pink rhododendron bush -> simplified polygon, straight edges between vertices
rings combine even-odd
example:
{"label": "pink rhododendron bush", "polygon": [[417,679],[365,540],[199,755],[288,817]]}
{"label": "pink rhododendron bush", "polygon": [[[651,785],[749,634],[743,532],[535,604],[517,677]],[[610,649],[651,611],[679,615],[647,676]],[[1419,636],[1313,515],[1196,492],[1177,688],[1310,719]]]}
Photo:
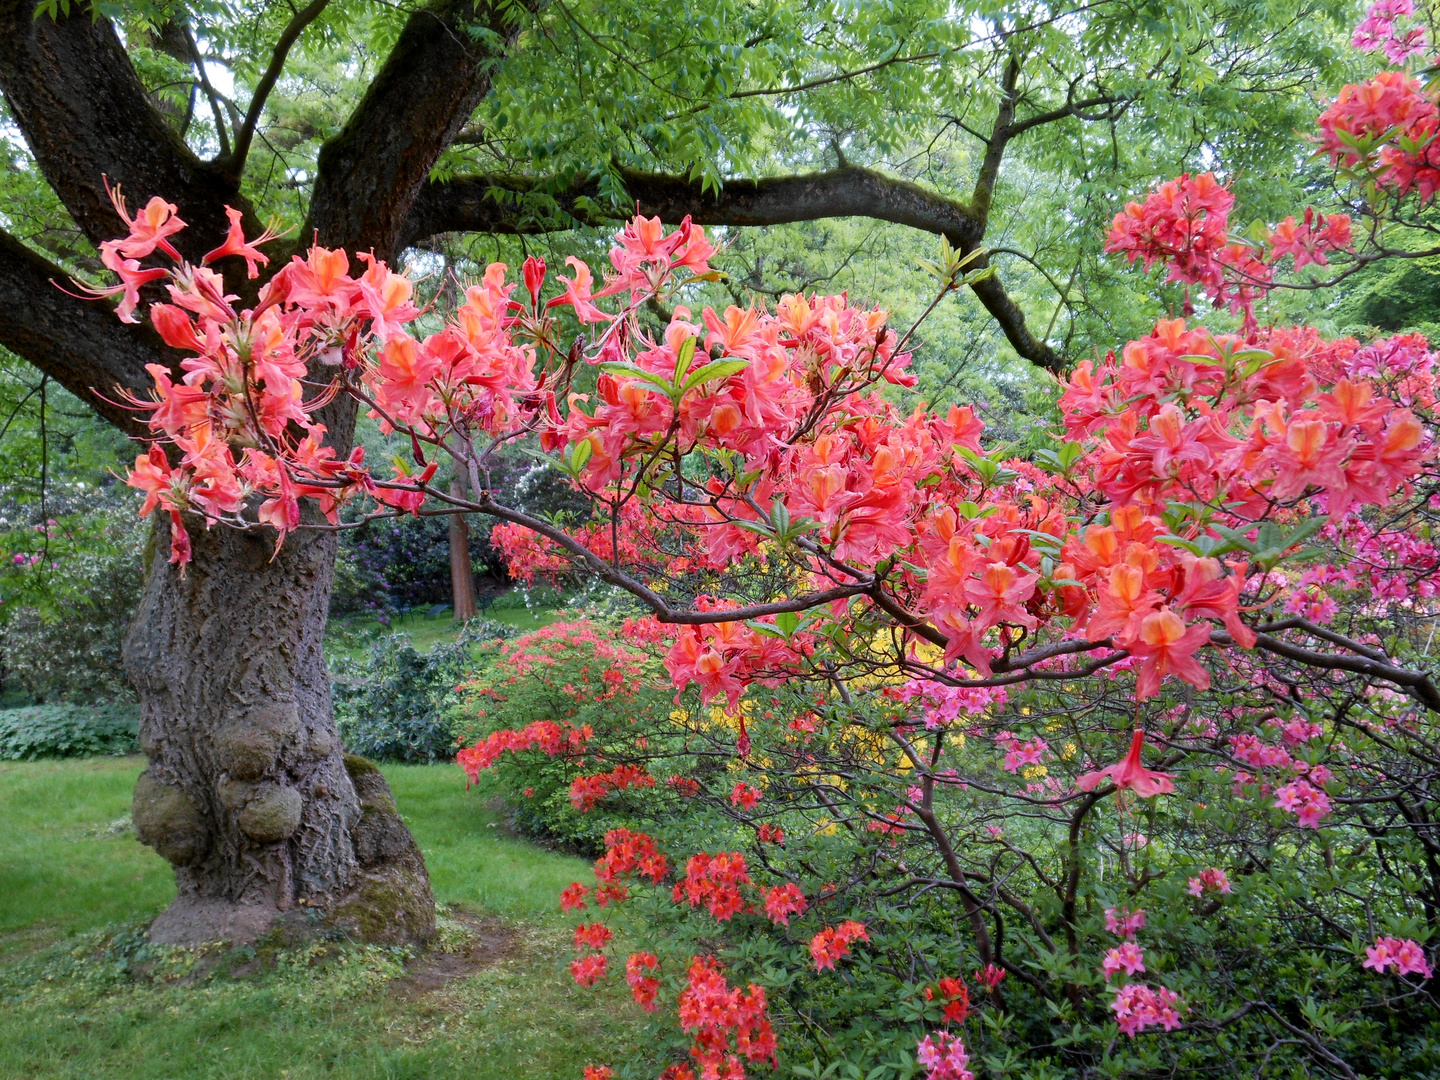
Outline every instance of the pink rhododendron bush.
{"label": "pink rhododendron bush", "polygon": [[[717,250],[700,228],[637,218],[620,231],[603,274],[572,257],[561,275],[530,258],[517,276],[494,264],[450,310],[421,310],[412,280],[369,257],[315,248],[279,271],[243,309],[207,266],[180,263],[167,239],[185,226],[157,196],[104,251],[124,320],[144,317],[187,358],[140,401],[155,437],[129,479],[168,520],[172,559],[185,564],[192,530],[336,528],[357,517],[466,511],[497,519],[493,537],[519,578],[577,572],[613,587],[629,618],[569,621],[501,646],[485,674],[466,688],[464,771],[501,770],[519,812],[593,847],[595,871],[556,900],[578,920],[571,977],[583,987],[622,978],[655,1026],[656,1069],[596,1062],[593,1075],[740,1078],[783,1064],[798,1076],[1423,1075],[1440,1060],[1433,966],[1440,925],[1440,688],[1431,676],[1439,579],[1435,353],[1422,337],[1350,340],[1263,319],[1266,296],[1376,257],[1380,222],[1426,204],[1440,186],[1436,92],[1398,68],[1344,90],[1319,118],[1318,152],[1359,195],[1341,212],[1305,210],[1246,241],[1231,232],[1232,195],[1213,174],[1177,177],[1118,214],[1108,247],[1184,286],[1187,311],[1074,368],[1056,389],[1060,422],[1050,448],[1021,459],[992,444],[970,407],[919,404],[908,393],[914,331],[846,296],[786,296],[773,306],[691,309]],[[544,455],[590,503],[588,519],[542,519],[497,501],[486,465],[509,442]],[[383,466],[328,446],[326,403],[352,396],[411,453]],[[1374,9],[1356,42],[1410,60],[1409,6]],[[947,250],[935,268],[943,295],[980,274]],[[467,473],[470,497],[433,482],[441,464]],[[267,257],[235,227],[220,256]],[[1194,315],[1197,298],[1221,310],[1213,327]]]}

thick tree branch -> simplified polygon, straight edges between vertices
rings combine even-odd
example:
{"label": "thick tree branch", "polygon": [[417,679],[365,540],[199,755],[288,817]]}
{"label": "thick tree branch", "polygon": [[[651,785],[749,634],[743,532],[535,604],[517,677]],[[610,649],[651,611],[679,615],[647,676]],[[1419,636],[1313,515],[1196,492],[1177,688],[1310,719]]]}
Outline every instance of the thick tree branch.
{"label": "thick tree branch", "polygon": [[296,13],[279,37],[269,63],[256,85],[243,124],[235,134],[234,146],[225,164],[228,172],[237,179],[243,171],[247,155],[267,99],[283,71],[289,52],[305,28],[319,16],[328,5],[329,0],[313,0],[310,4]]}
{"label": "thick tree branch", "polygon": [[[854,165],[826,172],[727,182],[721,191],[705,191],[699,182],[679,177],[622,169],[620,175],[642,213],[676,223],[686,215],[703,225],[758,226],[848,216],[870,217],[948,236],[954,244],[974,244],[979,238],[978,223],[967,204],[946,198],[915,184]],[[469,231],[511,234],[530,234],[573,227],[575,221],[598,226],[628,215],[631,209],[603,207],[597,178],[582,179],[557,190],[529,178],[509,176],[473,176],[426,184],[414,206],[402,239],[407,246],[440,232]],[[560,213],[547,215],[524,205],[525,196],[542,195],[553,199]]]}
{"label": "thick tree branch", "polygon": [[[760,226],[838,217],[869,217],[944,236],[960,251],[968,253],[982,246],[983,222],[965,202],[948,198],[910,182],[855,165],[821,173],[728,182],[720,192],[702,190],[700,183],[677,177],[621,169],[621,176],[641,213],[676,224],[686,216],[703,225]],[[582,179],[557,190],[525,177],[475,176],[425,184],[401,233],[401,247],[442,232],[537,233],[571,228],[576,221],[598,225],[627,215],[629,211],[604,207],[596,178]],[[1061,370],[1065,361],[1029,330],[1023,314],[996,277],[975,284],[975,292],[1021,357],[1048,369]],[[527,196],[544,194],[553,200],[560,213],[536,211]]]}
{"label": "thick tree branch", "polygon": [[135,414],[117,405],[116,387],[135,388],[152,385],[144,364],[157,363],[171,369],[175,357],[149,326],[119,323],[110,304],[80,300],[64,293],[55,283],[67,281],[65,272],[5,233],[0,231],[0,344],[33,363],[39,370],[91,405],[100,415],[130,435],[147,433]]}
{"label": "thick tree branch", "polygon": [[[1102,94],[1077,101],[1068,102],[1063,106],[1032,115],[1011,124],[1009,133],[1012,137],[1052,122],[1071,117],[1092,121],[1109,119],[1115,115],[1114,107],[1127,104],[1134,99],[1127,96]],[[1106,112],[1097,116],[1087,115],[1087,111],[1102,106],[1112,106]]]}
{"label": "thick tree branch", "polygon": [[[1265,633],[1258,633],[1256,644],[1257,649],[1290,659],[1309,667],[1350,672],[1389,682],[1404,689],[1412,698],[1433,712],[1440,713],[1440,691],[1427,673],[1402,668],[1391,663],[1364,656],[1332,654],[1289,643]],[[1233,644],[1233,638],[1222,632],[1214,631],[1210,639],[1218,644]]]}
{"label": "thick tree branch", "polygon": [[308,221],[300,233],[299,243],[306,246],[317,232],[321,243],[354,251],[373,250],[377,257],[391,259],[401,248],[401,237],[413,203],[441,152],[455,138],[490,87],[493,68],[520,28],[508,19],[513,7],[499,0],[438,0],[410,16],[392,51],[341,132],[322,146]]}
{"label": "thick tree branch", "polygon": [[228,225],[222,209],[227,203],[246,212],[247,227],[259,231],[259,223],[236,187],[218,165],[199,160],[150,100],[110,23],[76,7],[69,17],[36,16],[32,0],[0,0],[0,87],[42,173],[82,231],[95,244],[126,232],[105,191],[103,177],[123,186],[133,204],[157,194],[176,204],[189,226],[174,242],[192,260],[221,243]]}
{"label": "thick tree branch", "polygon": [[225,121],[225,113],[220,96],[211,83],[205,65],[205,58],[200,52],[194,36],[188,27],[181,27],[190,61],[194,68],[200,85],[211,107],[221,159],[230,159],[231,149]]}
{"label": "thick tree branch", "polygon": [[972,209],[983,228],[987,221],[1002,160],[1012,134],[1012,126],[1018,101],[1017,87],[1020,70],[1020,60],[1013,52],[1007,61],[1002,78],[1001,95],[990,135],[985,141],[986,151],[978,171],[971,202]]}

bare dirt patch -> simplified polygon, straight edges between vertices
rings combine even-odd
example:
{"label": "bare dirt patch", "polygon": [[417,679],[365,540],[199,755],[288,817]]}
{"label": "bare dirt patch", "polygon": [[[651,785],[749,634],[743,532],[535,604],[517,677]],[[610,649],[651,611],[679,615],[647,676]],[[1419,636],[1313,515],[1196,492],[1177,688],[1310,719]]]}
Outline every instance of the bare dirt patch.
{"label": "bare dirt patch", "polygon": [[480,915],[458,907],[451,907],[447,913],[449,918],[464,925],[469,933],[464,941],[431,949],[419,956],[407,966],[407,975],[391,984],[391,992],[404,1000],[416,1000],[441,990],[451,983],[519,956],[525,952],[525,941],[523,933],[500,918]]}

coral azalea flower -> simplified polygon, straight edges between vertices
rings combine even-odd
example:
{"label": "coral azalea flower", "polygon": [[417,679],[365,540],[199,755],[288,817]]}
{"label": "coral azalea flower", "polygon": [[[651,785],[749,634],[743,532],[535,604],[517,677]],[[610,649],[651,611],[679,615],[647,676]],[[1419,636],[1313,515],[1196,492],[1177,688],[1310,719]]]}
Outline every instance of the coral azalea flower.
{"label": "coral azalea flower", "polygon": [[1085,774],[1077,780],[1078,789],[1089,792],[1107,780],[1115,784],[1120,791],[1132,790],[1142,798],[1149,798],[1158,794],[1174,792],[1173,775],[1145,768],[1141,763],[1141,752],[1144,741],[1144,731],[1138,727],[1133,733],[1130,751],[1124,759],[1103,769]]}

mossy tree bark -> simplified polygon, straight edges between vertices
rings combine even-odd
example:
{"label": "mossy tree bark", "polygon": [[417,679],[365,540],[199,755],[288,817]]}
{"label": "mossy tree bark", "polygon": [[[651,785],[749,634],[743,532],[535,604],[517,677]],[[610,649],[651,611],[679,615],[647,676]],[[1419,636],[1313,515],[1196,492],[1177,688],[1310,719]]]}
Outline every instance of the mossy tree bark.
{"label": "mossy tree bark", "polygon": [[[141,745],[150,762],[136,786],[133,805],[137,835],[174,865],[179,896],[151,927],[154,940],[186,944],[218,938],[249,940],[269,930],[286,912],[313,912],[331,922],[342,909],[342,921],[371,941],[419,942],[434,933],[433,900],[420,854],[400,822],[379,771],[365,770],[369,803],[389,803],[384,843],[375,844],[376,818],[366,824],[370,842],[356,840],[368,811],[343,758],[332,717],[329,680],[322,645],[335,543],[333,533],[303,533],[272,558],[273,542],[259,534],[213,528],[194,537],[195,559],[182,576],[166,559],[168,544],[157,543],[141,608],[126,641],[126,664],[142,699]],[[367,898],[386,897],[383,917],[364,917]]]}

